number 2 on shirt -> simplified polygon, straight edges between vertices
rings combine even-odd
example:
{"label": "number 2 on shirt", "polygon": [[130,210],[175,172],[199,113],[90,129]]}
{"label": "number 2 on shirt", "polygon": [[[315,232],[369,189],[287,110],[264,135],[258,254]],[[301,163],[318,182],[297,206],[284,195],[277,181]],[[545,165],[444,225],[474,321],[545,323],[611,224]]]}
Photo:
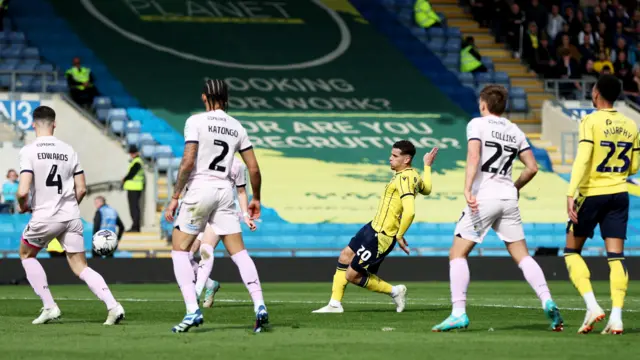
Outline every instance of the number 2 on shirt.
{"label": "number 2 on shirt", "polygon": [[[618,142],[616,143],[608,141],[601,141],[599,146],[605,147],[610,149],[606,156],[604,160],[597,166],[596,171],[600,172],[609,173],[609,172],[620,173],[626,172],[630,166],[630,160],[627,154],[631,149],[633,144],[629,142]],[[607,164],[614,154],[618,148],[623,148],[617,158],[625,163],[622,167],[614,166],[607,166]]]}

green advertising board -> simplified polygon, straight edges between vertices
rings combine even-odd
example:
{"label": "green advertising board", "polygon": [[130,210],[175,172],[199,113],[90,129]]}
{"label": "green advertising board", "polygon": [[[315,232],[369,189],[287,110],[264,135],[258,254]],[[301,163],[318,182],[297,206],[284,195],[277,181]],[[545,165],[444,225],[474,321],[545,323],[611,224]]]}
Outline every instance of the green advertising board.
{"label": "green advertising board", "polygon": [[199,107],[199,96],[205,77],[226,79],[230,88],[232,109],[241,111],[381,112],[418,112],[463,114],[462,110],[444,95],[416,69],[345,0],[285,0],[263,1],[173,0],[50,0],[58,13],[66,18],[82,39],[104,62],[110,70],[143,105],[174,122],[184,121],[183,115]]}

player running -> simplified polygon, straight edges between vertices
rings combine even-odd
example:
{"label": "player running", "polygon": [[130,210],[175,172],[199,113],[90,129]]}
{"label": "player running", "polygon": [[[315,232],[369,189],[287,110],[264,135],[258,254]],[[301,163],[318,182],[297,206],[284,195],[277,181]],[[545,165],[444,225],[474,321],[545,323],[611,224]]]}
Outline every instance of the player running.
{"label": "player running", "polygon": [[432,189],[431,174],[431,167],[439,150],[435,148],[424,156],[424,181],[420,176],[417,170],[412,167],[412,161],[416,153],[415,146],[408,140],[397,141],[393,146],[389,160],[391,169],[395,172],[393,178],[386,186],[379,203],[378,208],[373,220],[361,228],[350,241],[349,245],[342,250],[339,257],[336,271],[333,278],[332,295],[328,305],[312,312],[316,313],[343,313],[342,300],[346,286],[349,282],[372,291],[390,295],[396,305],[396,312],[402,312],[405,307],[407,289],[405,285],[399,285],[393,286],[381,279],[376,275],[383,260],[393,249],[397,241],[403,251],[409,255],[409,247],[403,236],[409,228],[415,216],[415,196],[419,193],[425,195],[430,194]]}
{"label": "player running", "polygon": [[591,286],[589,269],[580,254],[586,240],[593,237],[595,226],[599,224],[601,235],[605,242],[610,270],[610,280],[612,307],[609,322],[601,334],[623,334],[623,324],[621,315],[628,284],[628,275],[624,260],[624,242],[626,236],[629,213],[629,198],[626,181],[627,177],[636,173],[640,166],[640,146],[637,127],[633,121],[613,109],[613,104],[621,93],[621,84],[616,77],[609,75],[602,75],[592,90],[592,101],[597,110],[584,118],[579,127],[579,141],[577,153],[573,166],[569,188],[567,194],[567,210],[569,217],[564,257],[571,281],[583,297],[587,307],[585,319],[578,332],[584,334],[591,332],[595,322],[601,321],[606,317],[603,309],[598,305]]}
{"label": "player running", "polygon": [[[481,243],[491,227],[505,243],[508,251],[541,301],[545,313],[551,322],[551,328],[555,331],[563,331],[563,322],[558,309],[552,298],[543,272],[537,263],[529,254],[526,243],[518,205],[519,192],[537,173],[538,167],[524,134],[518,127],[507,119],[500,117],[504,112],[508,98],[507,90],[502,86],[488,85],[480,93],[479,106],[482,117],[472,119],[467,126],[468,149],[464,192],[467,204],[456,226],[453,244],[450,250],[450,284],[453,307],[451,315],[431,330],[437,332],[469,327],[469,319],[466,313],[466,297],[470,276],[467,258],[475,245]],[[526,167],[515,182],[512,181],[512,164],[517,156]]]}
{"label": "player running", "polygon": [[[210,226],[206,226],[210,230],[199,234],[196,240],[191,247],[191,259],[195,252],[199,251],[201,256],[201,260],[199,264],[192,260],[192,266],[195,265],[196,277],[196,291],[199,299],[204,289],[205,295],[203,307],[211,307],[213,304],[215,293],[221,288],[218,282],[209,278],[213,266],[214,258],[214,250],[219,242],[220,238]],[[230,179],[236,191],[236,197],[238,201],[243,220],[252,232],[257,228],[254,222],[249,216],[248,211],[248,196],[246,190],[246,166],[235,156],[233,160],[230,173]],[[230,254],[233,261],[236,262],[237,258],[236,254],[242,251],[246,251],[241,237],[238,239],[232,238],[240,243],[229,243],[229,241],[225,241],[226,236],[222,236],[224,244]],[[264,305],[261,288],[253,286],[247,287],[254,302],[254,309],[256,312],[260,305]],[[244,278],[245,276],[251,276],[252,272],[246,273],[246,267],[239,267],[243,282],[247,283],[254,279]],[[208,236],[204,237],[205,232]]]}
{"label": "player running", "polygon": [[[175,275],[185,301],[187,313],[181,323],[173,327],[172,332],[185,332],[194,326],[198,326],[204,322],[203,316],[198,304],[195,287],[195,276],[189,258],[189,251],[198,234],[204,230],[207,223],[218,235],[223,235],[228,239],[241,239],[241,230],[238,217],[235,212],[232,185],[228,178],[234,155],[239,151],[249,171],[253,196],[248,208],[249,215],[253,218],[258,218],[260,214],[260,198],[261,176],[257,161],[246,131],[239,121],[225,113],[228,103],[228,86],[221,80],[206,80],[201,97],[207,112],[191,116],[185,123],[185,147],[172,198],[165,212],[166,221],[174,221],[174,216],[182,190],[187,187],[180,209],[179,215],[175,220],[172,238],[172,257]],[[245,282],[245,286],[260,287],[256,267],[245,251],[237,254],[235,260],[244,270],[251,282]],[[261,304],[256,312],[257,322],[261,327],[269,322],[265,305]]]}
{"label": "player running", "polygon": [[[80,215],[79,205],[86,193],[85,175],[79,162],[77,154],[72,147],[53,136],[56,125],[54,110],[46,106],[40,106],[33,111],[33,120],[36,136],[34,143],[24,146],[20,152],[20,180],[17,195],[20,213],[32,211],[32,216],[23,233],[19,251],[21,260],[28,280],[35,292],[43,300],[43,306],[40,316],[34,320],[32,324],[44,324],[61,316],[61,311],[54,301],[48,285],[46,273],[36,257],[40,250],[46,247],[52,239],[57,238],[65,251],[69,266],[74,273],[87,284],[93,293],[107,305],[108,315],[104,325],[115,325],[125,318],[125,310],[115,299],[101,275],[87,266],[84,247],[83,226]],[[27,201],[31,190],[32,204],[30,209]]]}

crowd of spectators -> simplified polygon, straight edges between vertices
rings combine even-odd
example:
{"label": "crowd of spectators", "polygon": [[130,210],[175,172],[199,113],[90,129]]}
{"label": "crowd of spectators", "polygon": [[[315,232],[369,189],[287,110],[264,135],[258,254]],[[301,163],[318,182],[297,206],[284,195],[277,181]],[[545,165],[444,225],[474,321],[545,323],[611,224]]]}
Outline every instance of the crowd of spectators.
{"label": "crowd of spectators", "polygon": [[[596,78],[601,74],[615,74],[622,82],[625,95],[637,102],[640,98],[640,10],[636,9],[637,1],[612,0],[608,1],[588,0],[577,1],[557,0],[522,0],[513,2],[502,0],[470,0],[473,17],[483,26],[490,27],[499,41],[504,41],[513,52],[514,56],[522,58],[531,68],[546,79],[581,79],[586,76]],[[570,93],[581,89],[581,83],[576,81],[564,84],[564,93]]]}

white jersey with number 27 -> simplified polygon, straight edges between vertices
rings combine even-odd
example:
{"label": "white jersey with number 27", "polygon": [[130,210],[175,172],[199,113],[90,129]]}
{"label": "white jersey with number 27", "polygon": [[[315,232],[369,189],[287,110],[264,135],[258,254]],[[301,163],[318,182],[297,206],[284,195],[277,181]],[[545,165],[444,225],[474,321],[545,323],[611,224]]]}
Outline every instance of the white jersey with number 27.
{"label": "white jersey with number 27", "polygon": [[190,176],[189,185],[197,183],[204,183],[219,188],[232,188],[232,183],[228,181],[235,153],[251,149],[252,145],[244,128],[239,121],[220,110],[215,110],[191,116],[186,122],[184,131],[185,143],[198,143],[198,152],[195,167]]}
{"label": "white jersey with number 27", "polygon": [[20,173],[29,172],[33,174],[33,179],[31,191],[32,201],[32,221],[43,222],[63,222],[81,218],[74,188],[75,184],[73,177],[83,173],[77,154],[71,146],[53,136],[37,137],[34,142],[22,148],[20,152]]}
{"label": "white jersey with number 27", "polygon": [[487,116],[473,119],[467,125],[467,141],[481,141],[481,160],[472,187],[472,193],[479,199],[517,199],[517,191],[512,180],[512,164],[521,152],[530,149],[525,134],[513,123],[505,118],[493,116]]}

